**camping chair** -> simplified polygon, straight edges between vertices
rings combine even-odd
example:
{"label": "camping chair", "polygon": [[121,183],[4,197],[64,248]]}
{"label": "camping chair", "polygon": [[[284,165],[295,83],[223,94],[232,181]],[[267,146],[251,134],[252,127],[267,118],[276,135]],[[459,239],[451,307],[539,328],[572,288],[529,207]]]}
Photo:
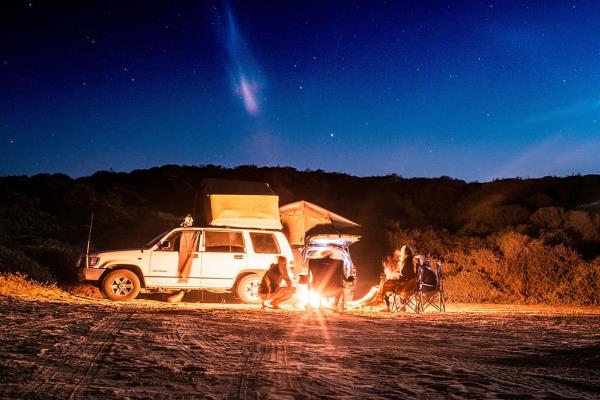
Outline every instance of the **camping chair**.
{"label": "camping chair", "polygon": [[435,272],[435,283],[426,283],[423,281],[424,269],[422,269],[427,267],[419,267],[418,274],[418,300],[420,311],[424,312],[427,308],[431,307],[440,312],[445,312],[445,299],[442,270],[440,263],[436,263],[435,270],[431,272]]}
{"label": "camping chair", "polygon": [[[330,258],[320,258],[318,259],[310,259],[308,263],[308,273],[311,278],[308,285],[309,294],[312,291],[317,293],[322,298],[334,297],[334,307],[341,301],[340,311],[344,311],[345,307],[345,300],[344,289],[345,283],[348,279],[345,278],[343,261]],[[308,307],[311,307],[309,302]]]}
{"label": "camping chair", "polygon": [[420,313],[420,308],[418,286],[418,279],[414,285],[410,285],[402,287],[399,286],[392,289],[392,293],[390,297],[390,313],[396,313],[400,311],[404,311],[411,310],[416,313]]}

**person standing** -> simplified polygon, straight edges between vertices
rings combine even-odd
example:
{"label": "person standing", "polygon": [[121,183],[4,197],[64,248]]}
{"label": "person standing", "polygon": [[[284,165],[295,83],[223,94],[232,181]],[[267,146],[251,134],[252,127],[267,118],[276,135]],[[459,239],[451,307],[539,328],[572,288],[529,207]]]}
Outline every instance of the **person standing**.
{"label": "person standing", "polygon": [[[276,263],[271,264],[269,268],[263,277],[259,287],[259,295],[262,300],[262,307],[263,309],[269,306],[275,309],[279,309],[279,304],[291,298],[295,294],[296,290],[290,277],[287,268],[287,258],[284,256],[279,256]],[[288,286],[280,286],[282,279],[286,284]]]}

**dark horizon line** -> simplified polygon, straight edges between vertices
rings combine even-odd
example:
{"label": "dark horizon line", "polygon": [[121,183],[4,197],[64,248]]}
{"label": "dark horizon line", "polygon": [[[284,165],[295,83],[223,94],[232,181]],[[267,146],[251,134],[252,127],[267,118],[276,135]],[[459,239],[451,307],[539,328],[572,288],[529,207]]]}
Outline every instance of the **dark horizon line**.
{"label": "dark horizon line", "polygon": [[325,170],[321,168],[313,169],[308,168],[304,169],[299,169],[293,166],[271,165],[241,164],[234,166],[227,166],[216,164],[174,164],[168,163],[156,166],[141,168],[134,168],[130,170],[126,170],[100,169],[88,175],[74,176],[68,173],[62,172],[38,172],[34,174],[0,174],[0,178],[23,177],[31,178],[42,175],[62,175],[74,180],[88,178],[100,173],[128,174],[139,171],[147,171],[153,169],[158,169],[168,167],[193,168],[204,168],[208,167],[217,168],[225,170],[233,170],[241,168],[276,169],[291,169],[298,172],[316,172],[330,174],[343,175],[349,177],[363,179],[393,177],[409,180],[414,179],[426,180],[447,179],[462,181],[468,184],[475,183],[488,183],[507,180],[533,180],[551,178],[565,178],[577,176],[600,176],[600,173],[572,173],[568,175],[558,175],[530,176],[524,177],[520,176],[496,178],[486,181],[473,180],[469,181],[460,178],[443,175],[433,177],[415,176],[407,177],[393,172],[383,175],[370,175],[360,176],[341,171]]}

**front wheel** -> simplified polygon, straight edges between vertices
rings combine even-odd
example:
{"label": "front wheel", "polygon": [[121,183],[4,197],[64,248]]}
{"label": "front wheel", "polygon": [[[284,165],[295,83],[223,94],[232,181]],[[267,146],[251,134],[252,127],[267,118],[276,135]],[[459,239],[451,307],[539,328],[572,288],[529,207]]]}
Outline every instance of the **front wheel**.
{"label": "front wheel", "polygon": [[115,301],[129,301],[134,299],[139,294],[141,286],[140,281],[136,274],[128,270],[123,269],[119,269],[109,273],[104,279],[101,286],[101,292],[109,299]]}
{"label": "front wheel", "polygon": [[258,304],[262,301],[259,295],[259,288],[261,281],[261,276],[257,274],[249,274],[240,279],[236,287],[236,292],[237,296],[243,303],[250,304]]}

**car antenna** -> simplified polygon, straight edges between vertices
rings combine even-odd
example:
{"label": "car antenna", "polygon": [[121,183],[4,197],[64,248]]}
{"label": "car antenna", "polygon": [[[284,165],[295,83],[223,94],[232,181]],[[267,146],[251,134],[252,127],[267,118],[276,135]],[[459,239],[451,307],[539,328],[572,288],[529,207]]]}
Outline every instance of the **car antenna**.
{"label": "car antenna", "polygon": [[94,215],[93,211],[91,214],[91,216],[89,228],[88,237],[86,249],[86,268],[89,268],[89,254],[91,239],[92,230]]}

